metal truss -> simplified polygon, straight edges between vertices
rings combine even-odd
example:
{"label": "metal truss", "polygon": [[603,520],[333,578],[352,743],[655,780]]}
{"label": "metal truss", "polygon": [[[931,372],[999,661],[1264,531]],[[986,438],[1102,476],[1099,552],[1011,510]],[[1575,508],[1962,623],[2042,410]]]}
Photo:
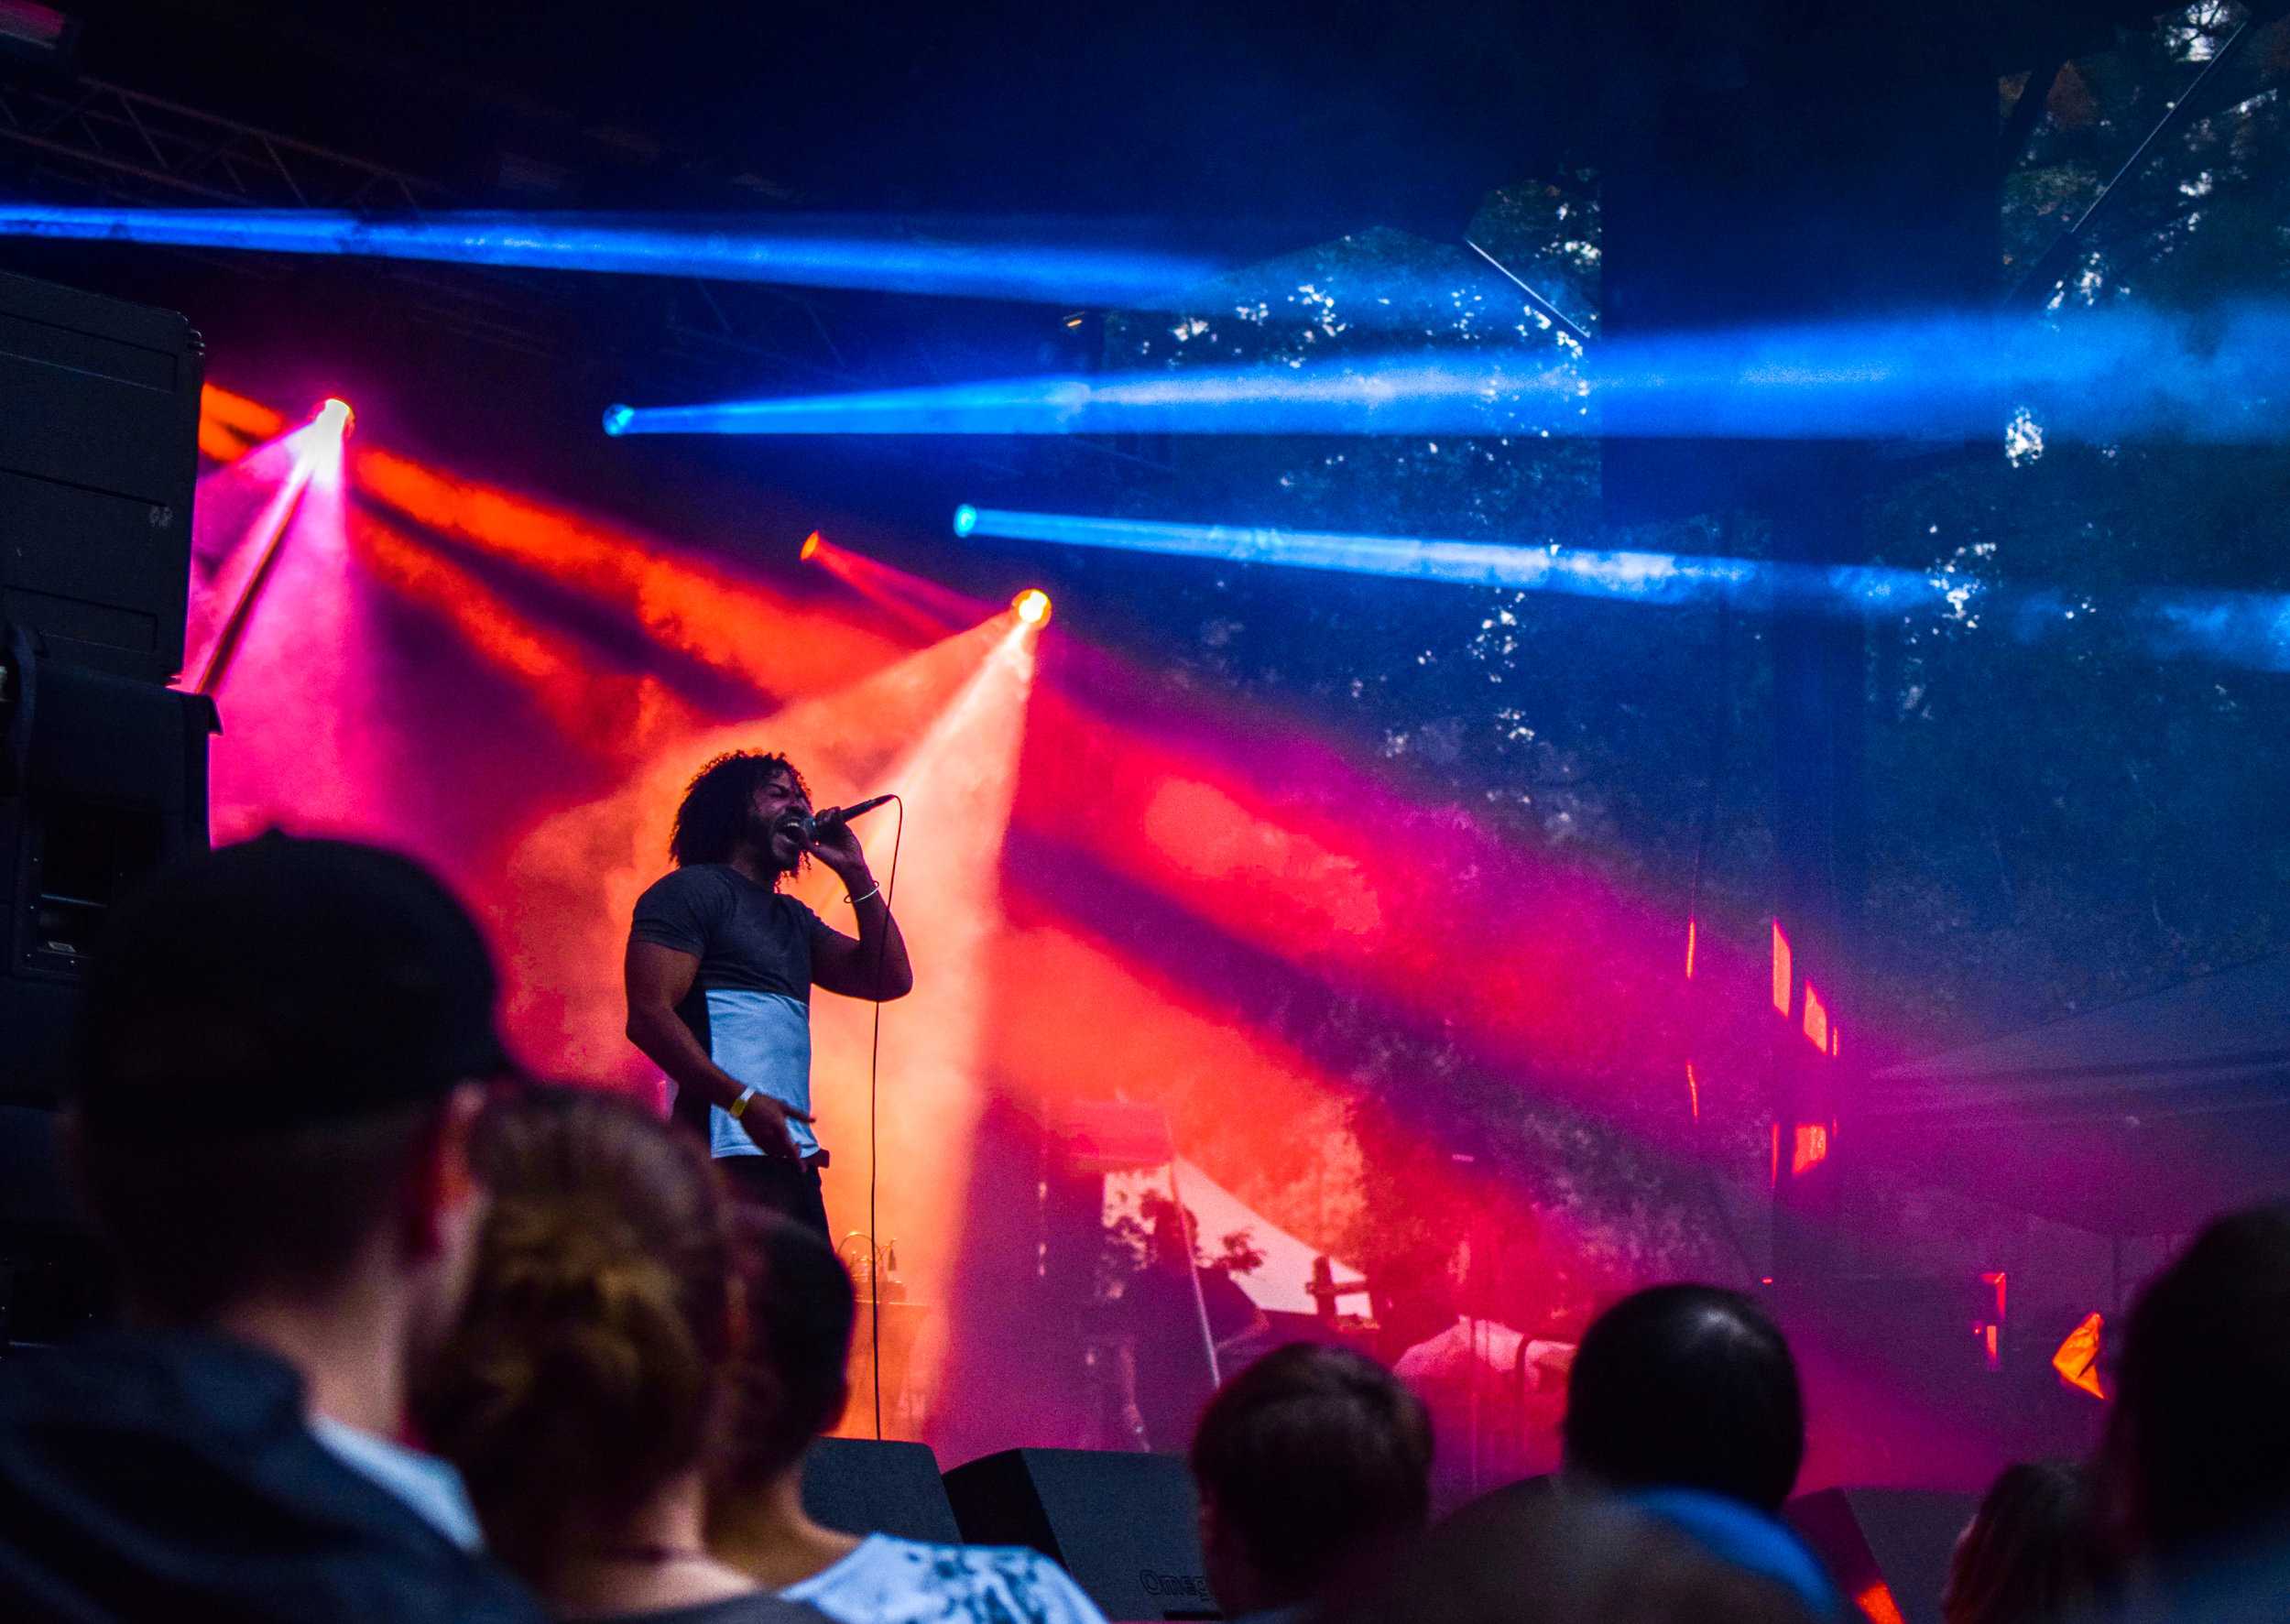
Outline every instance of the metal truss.
{"label": "metal truss", "polygon": [[0,138],[40,152],[47,166],[84,171],[90,180],[139,181],[152,188],[246,207],[417,211],[446,202],[443,189],[388,168],[97,80],[51,81],[0,78]]}
{"label": "metal truss", "polygon": [[[220,206],[420,214],[465,205],[444,185],[376,162],[93,78],[66,79],[0,62],[0,168],[15,169],[39,190],[91,195],[134,207],[191,200]],[[869,387],[838,344],[826,306],[792,289],[689,278],[671,279],[660,297],[630,296],[626,280],[559,273],[390,262],[377,267],[415,319],[463,339],[542,358],[583,361],[593,356],[599,330],[627,335],[702,387],[750,390],[774,385],[816,390]],[[1166,472],[1166,457],[1143,456],[1114,441],[1085,437],[1075,443],[1086,452]],[[179,251],[246,275],[271,277],[278,270],[258,256]],[[993,472],[1008,471],[973,452]],[[12,147],[21,163],[4,163]]]}
{"label": "metal truss", "polygon": [[[0,153],[12,145],[33,177],[45,185],[144,206],[179,198],[236,207],[417,214],[457,206],[459,200],[443,185],[369,160],[103,81],[10,73],[0,68]],[[674,297],[654,302],[654,343],[671,358],[750,377],[758,370],[820,382],[855,384],[816,305],[785,289],[716,286],[691,278],[676,285]],[[401,263],[387,268],[418,316],[463,337],[529,354],[559,355],[573,345],[585,349],[581,322],[534,319],[546,307],[593,309],[594,293],[553,274]],[[245,256],[226,256],[214,261],[254,270]]]}

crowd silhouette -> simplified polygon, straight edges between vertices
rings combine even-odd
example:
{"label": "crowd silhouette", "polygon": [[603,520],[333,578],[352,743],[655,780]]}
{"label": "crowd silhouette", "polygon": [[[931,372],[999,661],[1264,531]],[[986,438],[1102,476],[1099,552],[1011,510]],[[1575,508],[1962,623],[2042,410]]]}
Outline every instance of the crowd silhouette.
{"label": "crowd silhouette", "polygon": [[[812,1228],[742,1202],[688,1129],[616,1098],[520,1076],[495,1030],[496,976],[479,932],[442,886],[411,861],[368,846],[270,835],[166,868],[119,908],[90,983],[66,1139],[73,1180],[116,1265],[121,1323],[0,1367],[0,1613],[50,1619],[645,1619],[699,1624],[825,1617],[851,1624],[934,1619],[1100,1624],[1100,1610],[1056,1563],[1031,1550],[928,1543],[825,1527],[804,1509],[805,1455],[842,1415],[856,1305],[850,1276]],[[1642,1290],[1610,1305],[1586,1332],[1569,1375],[1561,1469],[1432,1520],[1433,1421],[1420,1399],[1364,1354],[1315,1342],[1279,1346],[1230,1377],[1199,1413],[1189,1450],[1207,1580],[1228,1619],[1656,1623],[1842,1619],[1854,1606],[1782,1517],[1805,1456],[1806,1403],[1788,1340],[1756,1300],[1719,1287],[1680,1282]],[[2081,1618],[2275,1616],[2290,1571],[2290,1207],[2220,1217],[2145,1286],[2127,1320],[2105,1443],[2092,1462],[2015,1464],[1994,1481],[1958,1542],[1943,1594],[1916,1600],[1952,1624],[2033,1624]]]}

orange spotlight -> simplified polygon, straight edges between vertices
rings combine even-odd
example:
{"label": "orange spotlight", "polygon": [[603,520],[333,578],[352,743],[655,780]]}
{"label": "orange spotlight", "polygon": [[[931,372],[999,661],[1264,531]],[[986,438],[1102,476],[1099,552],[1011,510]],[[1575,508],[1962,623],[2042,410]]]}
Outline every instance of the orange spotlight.
{"label": "orange spotlight", "polygon": [[1019,594],[1013,601],[1013,606],[1020,621],[1029,626],[1039,627],[1048,620],[1052,608],[1050,597],[1040,589],[1029,589]]}
{"label": "orange spotlight", "polygon": [[809,561],[818,554],[822,547],[823,539],[820,531],[815,529],[809,534],[802,544],[799,553],[799,561]]}
{"label": "orange spotlight", "polygon": [[329,397],[324,400],[315,417],[315,420],[333,429],[345,438],[351,433],[354,423],[354,415],[348,403],[337,398]]}

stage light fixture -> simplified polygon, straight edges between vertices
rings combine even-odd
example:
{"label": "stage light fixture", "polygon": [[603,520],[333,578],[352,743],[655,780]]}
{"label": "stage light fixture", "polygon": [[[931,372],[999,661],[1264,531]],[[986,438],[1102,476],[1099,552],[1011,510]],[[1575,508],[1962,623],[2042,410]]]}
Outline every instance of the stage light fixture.
{"label": "stage light fixture", "polygon": [[322,403],[315,417],[316,421],[347,438],[354,427],[354,413],[347,402],[338,398],[329,397]]}
{"label": "stage light fixture", "polygon": [[82,26],[79,18],[29,0],[0,0],[0,51],[53,65],[70,60]]}
{"label": "stage light fixture", "polygon": [[1027,589],[1017,595],[1013,602],[1013,606],[1020,621],[1029,626],[1039,627],[1048,620],[1052,608],[1051,601],[1047,594],[1038,589]]}
{"label": "stage light fixture", "polygon": [[809,561],[818,554],[823,544],[823,539],[820,531],[813,529],[805,539],[802,544],[799,552],[799,561]]}
{"label": "stage light fixture", "polygon": [[978,521],[978,510],[971,505],[964,504],[956,508],[953,520],[954,533],[958,537],[966,537],[973,533]]}
{"label": "stage light fixture", "polygon": [[605,435],[617,437],[624,433],[635,416],[635,408],[626,404],[615,404],[607,407],[603,415],[603,428]]}

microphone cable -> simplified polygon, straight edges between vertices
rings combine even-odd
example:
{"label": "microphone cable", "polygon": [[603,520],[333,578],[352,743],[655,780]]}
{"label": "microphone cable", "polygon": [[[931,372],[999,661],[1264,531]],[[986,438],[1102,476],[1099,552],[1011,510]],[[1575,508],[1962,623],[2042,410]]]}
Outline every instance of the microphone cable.
{"label": "microphone cable", "polygon": [[[874,998],[870,1046],[868,1100],[869,1174],[867,1194],[867,1237],[869,1244],[870,1365],[875,1440],[883,1440],[881,1355],[881,1321],[883,1289],[880,1247],[878,1237],[878,1097],[882,998]],[[891,926],[896,915],[892,912],[900,856],[903,838],[904,798],[892,794],[898,813],[890,866],[883,889],[887,922],[877,945],[873,981],[879,990]]]}

